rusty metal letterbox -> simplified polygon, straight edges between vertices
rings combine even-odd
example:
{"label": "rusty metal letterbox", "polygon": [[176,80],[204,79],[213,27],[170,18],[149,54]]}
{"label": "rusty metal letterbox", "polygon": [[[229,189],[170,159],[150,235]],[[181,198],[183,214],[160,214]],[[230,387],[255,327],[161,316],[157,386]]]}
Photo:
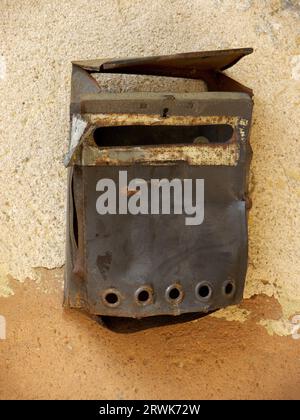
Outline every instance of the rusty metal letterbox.
{"label": "rusty metal letterbox", "polygon": [[[248,171],[251,158],[249,135],[253,103],[251,90],[230,78],[222,72],[253,51],[250,49],[231,50],[182,54],[167,56],[73,62],[72,82],[70,146],[64,162],[69,170],[67,228],[67,249],[65,275],[65,305],[74,308],[82,308],[95,315],[118,317],[140,318],[158,315],[178,315],[186,313],[205,313],[240,302],[242,298],[247,267],[247,214],[249,201],[247,197]],[[102,93],[92,73],[124,73],[201,79],[206,82],[207,91],[198,93]],[[183,201],[185,192],[193,193],[196,184],[203,187],[197,222],[192,219],[188,206],[175,211],[176,204],[170,196],[177,184]],[[115,197],[109,213],[98,209],[99,197],[106,191],[102,184],[102,180],[110,180]],[[148,207],[140,207],[140,211],[128,212],[130,200],[134,200],[135,210],[141,189],[131,187],[133,179],[147,188]],[[153,204],[152,189],[158,186],[161,203]],[[170,198],[169,212],[162,212],[165,191]],[[169,190],[164,190],[164,185],[169,183]]]}

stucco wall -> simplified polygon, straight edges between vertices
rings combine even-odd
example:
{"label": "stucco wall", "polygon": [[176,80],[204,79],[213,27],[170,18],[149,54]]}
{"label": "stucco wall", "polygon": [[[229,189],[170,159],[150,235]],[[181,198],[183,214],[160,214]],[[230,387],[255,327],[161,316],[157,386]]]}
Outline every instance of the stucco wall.
{"label": "stucco wall", "polygon": [[[289,0],[237,0],[166,0],[162,1],[98,0],[1,0],[0,7],[0,186],[0,294],[7,296],[13,292],[9,275],[21,281],[27,278],[38,278],[36,267],[56,268],[64,265],[64,239],[66,172],[62,164],[62,157],[67,148],[71,60],[102,57],[133,56],[240,47],[254,47],[254,54],[244,59],[227,73],[254,90],[255,107],[251,141],[254,153],[251,174],[252,208],[249,221],[250,241],[250,260],[245,297],[264,293],[279,300],[283,310],[283,318],[278,321],[263,319],[257,321],[267,326],[268,330],[283,334],[288,332],[288,317],[300,310],[300,217],[300,143],[299,139],[300,81],[300,2]],[[235,308],[220,312],[217,316],[243,320],[249,315],[246,311]],[[147,82],[139,87],[148,89]],[[123,87],[130,82],[124,80]]]}

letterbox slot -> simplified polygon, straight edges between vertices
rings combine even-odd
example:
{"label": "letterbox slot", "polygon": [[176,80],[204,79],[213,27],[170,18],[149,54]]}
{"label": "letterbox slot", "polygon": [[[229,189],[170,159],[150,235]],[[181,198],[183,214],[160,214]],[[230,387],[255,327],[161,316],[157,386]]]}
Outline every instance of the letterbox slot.
{"label": "letterbox slot", "polygon": [[109,127],[99,127],[94,130],[93,135],[94,140],[99,147],[138,146],[142,146],[146,145],[150,146],[172,144],[206,144],[210,143],[217,144],[223,144],[228,142],[232,139],[233,133],[233,127],[228,124],[214,124],[210,125],[178,125],[174,126],[170,125],[157,125],[153,126],[141,125],[115,126]]}

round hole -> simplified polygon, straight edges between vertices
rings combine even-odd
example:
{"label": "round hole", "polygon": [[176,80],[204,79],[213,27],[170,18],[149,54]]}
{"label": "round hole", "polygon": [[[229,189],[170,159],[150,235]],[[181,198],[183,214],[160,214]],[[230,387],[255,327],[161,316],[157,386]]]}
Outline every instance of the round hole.
{"label": "round hole", "polygon": [[169,298],[173,300],[174,300],[178,299],[180,295],[180,291],[176,288],[174,288],[170,290],[169,294]]}
{"label": "round hole", "polygon": [[235,289],[235,285],[231,282],[227,282],[226,284],[225,282],[224,289],[224,293],[228,296],[232,295],[234,293]]}
{"label": "round hole", "polygon": [[146,305],[152,303],[153,297],[153,291],[151,287],[147,286],[143,286],[136,291],[135,296],[136,298],[136,302],[141,305]]}
{"label": "round hole", "polygon": [[146,302],[149,298],[149,292],[146,290],[141,290],[143,291],[139,292],[138,296],[138,300],[141,302]]}
{"label": "round hole", "polygon": [[114,293],[108,293],[105,298],[107,302],[108,303],[112,305],[116,304],[118,301],[118,296]]}
{"label": "round hole", "polygon": [[181,286],[178,284],[174,285],[172,285],[167,288],[166,293],[166,297],[169,302],[174,303],[178,303],[182,301],[183,299],[183,292]]}
{"label": "round hole", "polygon": [[117,290],[113,289],[108,289],[103,295],[103,300],[106,305],[111,307],[115,307],[119,305],[121,300],[121,296],[119,292]]}
{"label": "round hole", "polygon": [[207,300],[211,297],[212,293],[212,289],[210,285],[207,283],[199,283],[196,287],[196,295],[199,299],[203,300]]}
{"label": "round hole", "polygon": [[200,287],[198,291],[200,297],[205,298],[209,295],[210,291],[209,287],[206,285],[204,285]]}

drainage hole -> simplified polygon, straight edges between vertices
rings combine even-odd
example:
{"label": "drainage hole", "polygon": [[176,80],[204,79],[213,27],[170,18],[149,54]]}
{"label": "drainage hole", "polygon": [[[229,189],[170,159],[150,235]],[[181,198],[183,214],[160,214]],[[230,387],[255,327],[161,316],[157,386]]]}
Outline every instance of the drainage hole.
{"label": "drainage hole", "polygon": [[228,295],[232,294],[232,293],[234,289],[234,287],[232,283],[227,283],[225,287],[225,293]]}
{"label": "drainage hole", "polygon": [[175,287],[171,289],[168,294],[170,299],[173,300],[175,300],[179,298],[181,294],[179,289]]}
{"label": "drainage hole", "polygon": [[199,287],[198,292],[198,293],[201,298],[205,298],[209,296],[211,292],[210,287],[207,285],[203,285]]}
{"label": "drainage hole", "polygon": [[105,299],[107,303],[111,305],[116,305],[114,304],[118,303],[119,299],[118,295],[116,293],[110,292],[106,294]]}
{"label": "drainage hole", "polygon": [[150,299],[150,295],[148,291],[147,290],[143,290],[139,292],[137,296],[138,301],[142,303],[146,302]]}

